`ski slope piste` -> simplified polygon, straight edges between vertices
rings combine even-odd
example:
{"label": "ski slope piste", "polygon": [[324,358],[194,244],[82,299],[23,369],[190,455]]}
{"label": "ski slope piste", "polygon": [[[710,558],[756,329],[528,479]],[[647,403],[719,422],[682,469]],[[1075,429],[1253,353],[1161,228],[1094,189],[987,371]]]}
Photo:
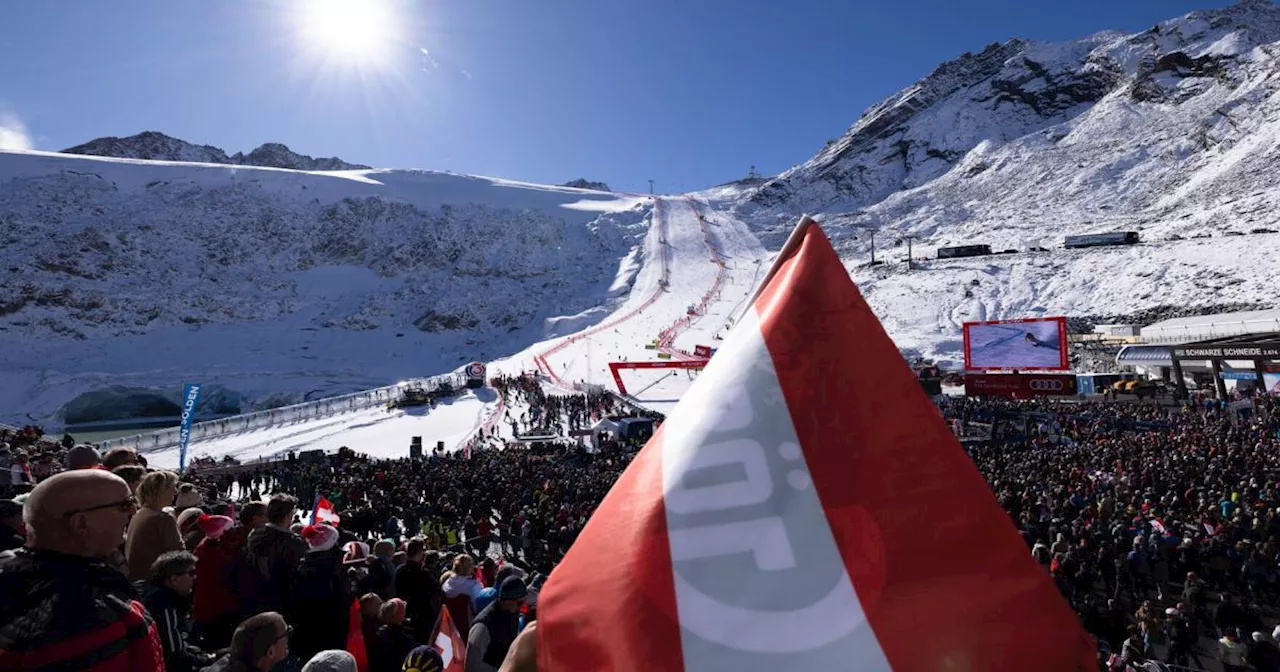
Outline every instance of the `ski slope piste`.
{"label": "ski slope piste", "polygon": [[[611,364],[622,362],[698,362],[730,328],[737,312],[743,310],[760,277],[761,262],[771,256],[742,221],[692,198],[653,197],[648,229],[638,251],[639,266],[628,292],[612,301],[600,320],[573,333],[534,344],[510,356],[488,363],[488,375],[539,373],[548,392],[563,394],[582,389],[616,390]],[[415,435],[428,447],[442,441],[447,452],[477,446],[478,437],[493,435],[502,440],[516,438],[501,419],[507,411],[516,416],[528,411],[490,388],[468,389],[459,384],[459,395],[441,400],[433,407],[386,408],[393,390],[383,389],[376,402],[350,409],[341,403],[323,402],[302,414],[277,410],[275,416],[239,424],[235,417],[222,420],[224,431],[202,430],[197,422],[188,451],[192,459],[234,457],[242,462],[283,457],[287,452],[318,449],[332,452],[343,446],[376,457],[405,457]],[[668,413],[695,380],[682,372],[663,371],[657,376],[647,372],[624,371],[622,375],[636,377],[626,400],[639,406]],[[143,437],[130,437],[126,442],[148,453],[148,459],[157,466],[177,467],[177,447]],[[462,370],[446,375],[460,377]]]}

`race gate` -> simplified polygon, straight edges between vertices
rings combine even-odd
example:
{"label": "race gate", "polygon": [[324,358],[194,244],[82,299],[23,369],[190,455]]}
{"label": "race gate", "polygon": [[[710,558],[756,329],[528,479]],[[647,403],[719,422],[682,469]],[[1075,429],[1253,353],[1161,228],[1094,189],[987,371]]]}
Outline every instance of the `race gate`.
{"label": "race gate", "polygon": [[622,362],[610,362],[609,367],[619,393],[624,396],[628,394],[620,372],[627,369],[660,369],[699,370],[706,366],[708,360],[702,359],[693,360],[677,360]]}

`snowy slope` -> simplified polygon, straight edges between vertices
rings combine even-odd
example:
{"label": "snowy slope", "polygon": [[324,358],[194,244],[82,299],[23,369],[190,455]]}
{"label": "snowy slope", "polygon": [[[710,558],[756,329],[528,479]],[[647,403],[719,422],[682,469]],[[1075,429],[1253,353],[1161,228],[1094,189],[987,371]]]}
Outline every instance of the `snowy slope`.
{"label": "snowy slope", "polygon": [[[1248,0],[1227,9],[1189,14],[1137,34],[1102,33],[1073,42],[1050,44],[1013,40],[943,65],[923,80],[868,110],[845,135],[810,159],[756,189],[726,187],[700,195],[748,222],[766,245],[778,246],[801,211],[818,215],[862,288],[900,346],[947,359],[957,356],[961,321],[1053,314],[1080,315],[1126,314],[1161,305],[1212,306],[1233,302],[1276,304],[1279,236],[1264,231],[1280,229],[1280,191],[1274,167],[1280,141],[1280,11],[1270,0]],[[916,258],[931,257],[940,246],[982,244],[1022,254],[923,264],[920,272],[905,273],[908,236]],[[1069,252],[1061,249],[1063,235],[1136,230],[1148,244],[1136,248]],[[890,268],[868,268],[873,232],[879,260],[897,262]],[[1025,254],[1033,247],[1050,248],[1048,253]]]}
{"label": "snowy slope", "polygon": [[618,275],[633,272],[637,243],[647,230],[648,204],[644,198],[425,171],[308,172],[6,151],[0,154],[0,367],[0,417],[57,423],[56,411],[81,393],[114,384],[143,388],[157,385],[176,395],[184,381],[216,383],[243,394],[247,407],[355,390],[455,369],[463,361],[501,356],[549,336],[559,316],[586,312],[626,290]]}

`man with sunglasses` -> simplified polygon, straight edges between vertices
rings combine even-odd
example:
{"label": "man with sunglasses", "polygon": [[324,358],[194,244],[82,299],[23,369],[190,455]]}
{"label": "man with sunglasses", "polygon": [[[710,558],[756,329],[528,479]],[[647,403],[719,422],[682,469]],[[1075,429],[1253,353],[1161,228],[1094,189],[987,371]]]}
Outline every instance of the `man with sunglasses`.
{"label": "man with sunglasses", "polygon": [[28,546],[0,565],[0,623],[7,624],[0,632],[0,670],[70,669],[97,672],[163,669],[163,650],[156,626],[125,577],[104,561],[120,544],[129,519],[137,509],[137,503],[124,480],[110,473],[98,470],[81,470],[56,475],[37,485],[24,504],[23,516],[28,532]]}
{"label": "man with sunglasses", "polygon": [[172,551],[161,554],[152,564],[149,578],[143,590],[143,602],[151,616],[156,622],[164,650],[166,672],[194,672],[212,664],[214,657],[188,641],[191,625],[189,614],[196,575],[197,557],[188,551]]}

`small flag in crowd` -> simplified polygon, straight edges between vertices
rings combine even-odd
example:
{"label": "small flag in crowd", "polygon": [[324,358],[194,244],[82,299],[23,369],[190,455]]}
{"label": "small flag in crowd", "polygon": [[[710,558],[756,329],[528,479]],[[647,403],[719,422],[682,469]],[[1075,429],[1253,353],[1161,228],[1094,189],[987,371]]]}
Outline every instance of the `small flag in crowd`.
{"label": "small flag in crowd", "polygon": [[332,503],[323,496],[318,496],[313,511],[311,522],[313,524],[325,523],[336,527],[339,523],[340,517],[335,511]]}
{"label": "small flag in crowd", "polygon": [[353,600],[349,610],[348,630],[346,642],[346,652],[351,653],[357,662],[357,672],[368,672],[369,667],[366,641],[364,641],[361,613],[358,598]]}
{"label": "small flag in crowd", "polygon": [[435,648],[441,655],[444,667],[442,672],[464,672],[465,668],[466,640],[459,632],[447,608],[441,608],[435,634],[432,640]]}
{"label": "small flag in crowd", "polygon": [[953,670],[986,672],[1096,670],[1096,648],[1048,577],[1034,562],[1011,522],[859,292],[822,231],[805,217],[779,255],[748,310],[674,411],[615,484],[540,594],[538,655],[540,670],[669,671]]}

